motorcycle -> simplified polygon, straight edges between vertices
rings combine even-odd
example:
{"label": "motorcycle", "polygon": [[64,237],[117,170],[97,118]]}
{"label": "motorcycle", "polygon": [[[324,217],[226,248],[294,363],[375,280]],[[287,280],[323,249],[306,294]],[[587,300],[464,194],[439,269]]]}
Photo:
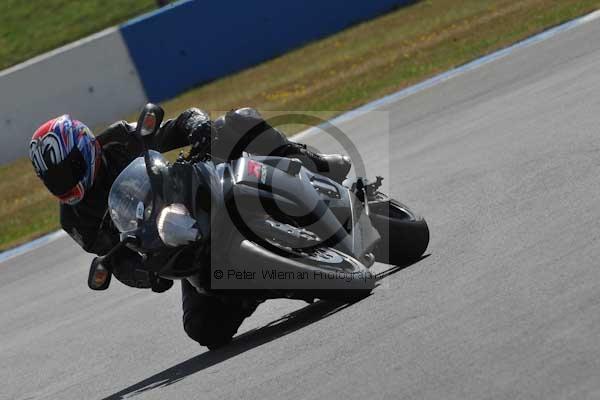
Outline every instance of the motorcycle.
{"label": "motorcycle", "polygon": [[[259,156],[243,153],[239,159],[217,161],[198,143],[192,143],[190,153],[170,163],[159,153],[144,147],[143,155],[130,163],[113,182],[108,201],[109,214],[120,233],[120,242],[105,256],[95,258],[90,268],[88,286],[94,290],[106,290],[110,283],[111,269],[105,260],[125,245],[143,256],[143,269],[134,271],[145,279],[187,280],[199,292],[209,295],[245,295],[257,299],[287,298],[311,301],[315,298],[353,300],[369,295],[375,286],[376,276],[369,271],[375,262],[400,265],[414,261],[423,255],[429,243],[429,231],[426,221],[403,204],[378,191],[383,177],[369,183],[364,177],[347,179],[341,184],[305,168],[298,159],[268,156]],[[159,129],[165,112],[158,106],[148,103],[140,115],[134,136],[143,144],[145,136],[152,135]]]}

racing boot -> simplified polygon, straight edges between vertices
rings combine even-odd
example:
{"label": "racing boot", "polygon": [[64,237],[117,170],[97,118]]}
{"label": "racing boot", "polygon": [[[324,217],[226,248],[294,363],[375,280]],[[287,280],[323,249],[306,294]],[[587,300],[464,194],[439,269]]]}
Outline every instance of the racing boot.
{"label": "racing boot", "polygon": [[255,154],[298,158],[304,166],[312,171],[328,177],[340,183],[345,179],[351,167],[351,160],[346,156],[335,154],[322,154],[309,150],[306,145],[289,141],[284,134],[264,120],[257,110],[250,108],[242,108],[228,113],[214,121],[213,125],[218,139],[212,150],[213,154],[225,159],[234,159],[240,157],[243,150]]}
{"label": "racing boot", "polygon": [[306,145],[293,142],[288,142],[285,156],[299,158],[305,167],[312,171],[323,175],[339,183],[346,179],[351,167],[351,161],[349,157],[339,154],[324,154],[315,152],[308,149]]}

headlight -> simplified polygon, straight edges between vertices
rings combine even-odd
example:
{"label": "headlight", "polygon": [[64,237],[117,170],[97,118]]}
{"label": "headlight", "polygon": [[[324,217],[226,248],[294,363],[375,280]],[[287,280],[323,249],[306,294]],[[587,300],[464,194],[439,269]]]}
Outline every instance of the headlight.
{"label": "headlight", "polygon": [[200,235],[197,229],[192,226],[197,222],[191,216],[186,207],[182,204],[172,204],[162,209],[157,219],[157,227],[160,238],[166,245],[175,247],[188,244],[199,239]]}

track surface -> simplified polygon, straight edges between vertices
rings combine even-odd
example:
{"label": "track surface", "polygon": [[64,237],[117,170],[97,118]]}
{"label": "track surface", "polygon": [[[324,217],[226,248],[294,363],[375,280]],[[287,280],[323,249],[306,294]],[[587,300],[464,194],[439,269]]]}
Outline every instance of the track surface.
{"label": "track surface", "polygon": [[242,326],[240,339],[226,349],[211,353],[186,338],[180,323],[179,288],[160,296],[114,284],[107,293],[91,293],[85,284],[89,259],[67,238],[0,264],[0,399],[182,398],[251,399],[312,398],[316,399],[421,398],[433,399],[600,398],[600,186],[600,22],[594,21],[386,107],[389,112],[391,140],[386,140],[384,125],[354,122],[345,128],[359,147],[371,173],[390,174],[391,193],[426,215],[432,234],[428,258],[384,278],[371,297],[340,310],[322,302],[306,308],[302,302],[268,301]]}

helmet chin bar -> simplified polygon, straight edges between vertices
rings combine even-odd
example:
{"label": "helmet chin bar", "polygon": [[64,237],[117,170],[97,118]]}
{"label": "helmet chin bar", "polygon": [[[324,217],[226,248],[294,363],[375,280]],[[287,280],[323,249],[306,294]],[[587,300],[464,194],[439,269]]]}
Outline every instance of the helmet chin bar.
{"label": "helmet chin bar", "polygon": [[200,235],[198,229],[192,227],[196,222],[184,205],[175,203],[163,208],[160,212],[157,219],[157,227],[160,238],[166,245],[174,247],[186,245],[199,239]]}
{"label": "helmet chin bar", "polygon": [[74,205],[79,203],[84,198],[85,194],[85,190],[82,184],[80,183],[68,192],[64,194],[57,196],[60,202],[64,204],[70,205]]}

